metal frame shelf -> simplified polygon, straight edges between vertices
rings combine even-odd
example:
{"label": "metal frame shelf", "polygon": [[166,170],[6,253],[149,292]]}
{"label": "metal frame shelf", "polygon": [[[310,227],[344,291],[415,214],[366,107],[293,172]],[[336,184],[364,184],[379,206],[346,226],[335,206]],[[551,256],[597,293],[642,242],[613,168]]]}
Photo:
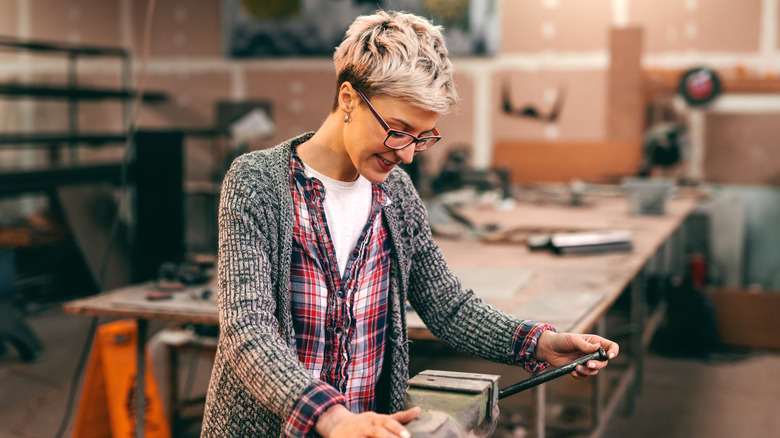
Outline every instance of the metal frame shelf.
{"label": "metal frame shelf", "polygon": [[[47,148],[51,150],[49,169],[39,169],[31,172],[42,177],[58,175],[62,168],[59,152],[63,147],[68,148],[70,153],[70,163],[77,170],[79,160],[77,147],[81,145],[100,146],[108,144],[120,144],[127,141],[131,122],[132,100],[138,97],[138,92],[131,88],[132,71],[130,52],[124,48],[60,43],[49,41],[18,39],[0,35],[0,51],[23,51],[55,56],[64,55],[67,60],[67,83],[60,85],[34,83],[0,82],[0,97],[7,99],[33,99],[64,100],[68,101],[68,129],[63,132],[28,132],[0,133],[0,149],[19,148]],[[79,125],[79,102],[86,100],[119,100],[122,105],[123,128],[121,132],[83,132]],[[84,57],[96,58],[101,57],[118,58],[121,63],[121,87],[92,87],[79,85],[78,74],[78,60]],[[167,99],[166,94],[161,92],[144,92],[141,97],[147,103],[161,102]],[[40,186],[36,184],[14,184],[10,186],[23,191],[28,191]],[[17,181],[22,173],[11,172],[7,174],[0,172],[0,177]],[[51,179],[51,184],[43,185],[49,188],[56,187],[57,181],[65,182],[69,177],[62,181],[59,177]],[[104,176],[113,180],[111,173],[97,173],[94,177]],[[2,191],[5,195],[9,194],[7,189]]]}
{"label": "metal frame shelf", "polygon": [[[134,99],[138,94],[134,90],[87,87],[69,87],[57,86],[46,84],[39,84],[35,85],[14,83],[0,83],[0,95],[19,98],[28,97],[41,98],[64,99],[94,100],[105,99]],[[148,92],[143,94],[142,99],[147,102],[157,102],[166,100],[166,94],[159,92]]]}

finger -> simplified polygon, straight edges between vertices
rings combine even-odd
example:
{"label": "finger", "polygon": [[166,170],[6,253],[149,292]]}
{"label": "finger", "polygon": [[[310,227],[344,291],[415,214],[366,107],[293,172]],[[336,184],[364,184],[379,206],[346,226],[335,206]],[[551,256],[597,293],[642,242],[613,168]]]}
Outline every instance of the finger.
{"label": "finger", "polygon": [[577,371],[573,371],[571,374],[574,379],[578,380],[582,380],[597,374],[599,372],[589,372],[581,373]]}
{"label": "finger", "polygon": [[386,436],[391,436],[395,437],[399,436],[403,438],[409,438],[410,434],[405,427],[391,416],[383,415],[375,418],[373,424],[377,429],[372,429],[375,433],[373,436],[381,437]]}
{"label": "finger", "polygon": [[619,354],[619,346],[617,343],[613,342],[609,346],[607,350],[607,354],[610,359],[614,358],[615,357]]}
{"label": "finger", "polygon": [[585,377],[589,376],[593,376],[597,374],[598,373],[598,369],[591,368],[587,368],[581,365],[578,365],[575,369],[576,372],[580,375]]}
{"label": "finger", "polygon": [[373,425],[366,428],[361,435],[362,436],[377,438],[397,438],[399,435],[392,432],[384,427],[380,425]]}
{"label": "finger", "polygon": [[575,348],[582,352],[591,353],[597,351],[601,345],[599,341],[599,337],[591,335],[578,335],[574,336],[573,343]]}
{"label": "finger", "polygon": [[421,407],[414,407],[407,410],[394,413],[389,416],[399,422],[405,424],[419,417],[421,411]]}
{"label": "finger", "polygon": [[597,343],[601,345],[605,350],[609,359],[611,359],[617,356],[619,352],[619,345],[615,342],[609,340],[595,335],[588,335],[588,341],[592,343]]}
{"label": "finger", "polygon": [[607,366],[609,362],[605,361],[599,361],[593,360],[588,362],[586,365],[588,369],[597,371]]}

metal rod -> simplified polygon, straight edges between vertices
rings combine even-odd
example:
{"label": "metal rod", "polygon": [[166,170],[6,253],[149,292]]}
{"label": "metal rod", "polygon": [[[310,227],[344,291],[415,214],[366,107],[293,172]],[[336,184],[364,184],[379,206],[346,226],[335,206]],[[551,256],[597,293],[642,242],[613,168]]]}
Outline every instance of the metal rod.
{"label": "metal rod", "polygon": [[136,355],[137,365],[135,403],[135,409],[136,423],[135,434],[136,438],[144,438],[145,434],[146,389],[145,374],[146,376],[146,341],[148,325],[148,320],[144,319],[137,319],[137,334]]}
{"label": "metal rod", "polygon": [[[604,384],[606,383],[604,379],[604,373],[598,373],[592,380],[593,389],[591,403],[592,409],[593,423],[594,427],[598,426],[602,420],[604,404]],[[596,325],[596,333],[601,336],[605,336],[605,329],[606,325],[605,316],[601,316]]]}
{"label": "metal rod", "polygon": [[559,367],[539,374],[535,376],[510,386],[503,388],[499,390],[498,398],[501,399],[531,388],[574,371],[578,365],[586,366],[587,362],[592,360],[603,361],[609,360],[603,348],[600,347],[596,352],[587,355],[565,365]]}
{"label": "metal rod", "polygon": [[[79,128],[78,100],[75,95],[71,95],[68,99],[68,109],[69,131],[71,138],[75,138],[78,134]],[[78,72],[77,65],[78,57],[75,52],[70,52],[68,58],[68,86],[70,91],[77,89],[78,85]],[[78,144],[72,140],[69,146],[70,158],[70,164],[73,165],[78,162]]]}

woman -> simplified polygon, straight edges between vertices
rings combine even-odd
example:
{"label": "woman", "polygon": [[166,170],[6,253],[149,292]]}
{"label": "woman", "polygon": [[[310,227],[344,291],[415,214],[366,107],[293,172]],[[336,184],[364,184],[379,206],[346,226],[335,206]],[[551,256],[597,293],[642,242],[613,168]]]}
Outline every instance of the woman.
{"label": "woman", "polygon": [[[409,436],[403,425],[419,416],[419,408],[403,410],[403,397],[408,376],[408,357],[405,305],[408,300],[435,336],[459,350],[501,363],[521,365],[532,371],[567,363],[602,346],[612,358],[618,353],[618,345],[599,336],[558,333],[549,325],[516,319],[484,304],[450,272],[431,235],[425,210],[407,175],[397,167],[438,142],[437,120],[457,104],[452,67],[439,27],[413,14],[380,12],[356,18],[333,56],[338,77],[335,101],[324,123],[316,132],[304,134],[268,150],[250,153],[236,159],[224,180],[220,205],[219,284],[220,340],[208,392],[202,436],[303,436],[314,432],[323,436]],[[596,374],[607,363],[594,361],[573,373],[578,378]]]}

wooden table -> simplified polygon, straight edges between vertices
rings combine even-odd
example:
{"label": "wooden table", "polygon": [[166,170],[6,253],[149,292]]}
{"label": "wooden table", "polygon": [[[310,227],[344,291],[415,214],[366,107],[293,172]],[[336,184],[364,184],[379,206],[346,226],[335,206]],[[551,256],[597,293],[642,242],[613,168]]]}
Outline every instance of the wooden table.
{"label": "wooden table", "polygon": [[[486,289],[483,284],[475,284],[473,288],[487,302],[518,317],[552,323],[559,331],[582,332],[603,330],[603,316],[626,288],[632,285],[632,322],[644,328],[643,333],[631,342],[638,356],[615,392],[616,398],[607,405],[594,433],[595,437],[616,408],[619,396],[638,388],[636,376],[641,376],[642,358],[642,341],[646,342],[660,316],[649,317],[645,313],[643,291],[639,274],[655,257],[661,256],[667,261],[670,254],[681,251],[670,240],[697,203],[696,197],[673,198],[667,204],[667,214],[660,216],[630,216],[626,199],[621,197],[597,197],[584,206],[541,205],[521,204],[511,210],[477,208],[465,209],[460,212],[478,225],[497,225],[499,231],[515,230],[520,232],[552,230],[568,231],[629,230],[633,237],[633,251],[573,256],[561,256],[546,252],[532,252],[522,243],[486,243],[480,239],[458,239],[438,238],[437,242],[449,264],[456,273],[462,273],[465,285],[480,278],[505,279],[516,287],[501,286],[499,290]],[[76,300],[65,304],[65,311],[73,314],[135,318],[139,321],[138,376],[144,376],[144,347],[148,320],[155,319],[184,323],[219,324],[215,298],[203,299],[201,294],[207,287],[216,291],[214,286],[201,286],[175,292],[172,300],[150,301],[145,297],[154,287],[153,282],[122,288],[92,297]],[[412,312],[409,316],[409,337],[416,339],[431,339],[432,335]],[[537,409],[537,436],[544,436],[544,409]],[[537,403],[544,404],[544,389],[537,391]],[[143,432],[143,415],[138,418],[137,432]],[[138,393],[143,393],[143,379],[138,379]],[[136,413],[144,413],[143,404],[136,407]],[[141,404],[144,398],[136,397]]]}
{"label": "wooden table", "polygon": [[[204,292],[217,289],[212,285],[191,286],[180,290],[171,291],[171,298],[163,300],[148,300],[149,293],[161,290],[155,283],[151,282],[127,286],[93,296],[64,303],[64,310],[69,313],[88,316],[131,318],[137,320],[137,332],[136,359],[137,363],[136,384],[136,394],[145,394],[146,356],[146,343],[149,320],[161,320],[185,324],[185,323],[217,325],[219,321],[216,300],[212,292],[209,298],[204,298]],[[136,437],[143,438],[145,429],[145,397],[135,397],[136,427]]]}
{"label": "wooden table", "polygon": [[[552,205],[533,205],[521,204],[510,210],[498,210],[490,208],[477,208],[463,209],[458,211],[479,226],[492,225],[500,227],[492,235],[514,230],[520,238],[514,243],[485,243],[485,239],[460,239],[438,238],[437,242],[453,271],[477,274],[479,270],[484,270],[509,281],[515,276],[522,276],[521,287],[517,291],[493,293],[475,284],[474,291],[487,302],[518,317],[553,323],[559,331],[582,332],[592,329],[618,297],[649,261],[670,239],[697,204],[697,198],[691,196],[670,199],[665,216],[642,216],[629,214],[627,201],[621,197],[598,197],[588,206],[571,207]],[[566,232],[612,230],[626,230],[632,233],[633,249],[629,252],[617,252],[583,255],[557,255],[547,251],[530,251],[520,237],[549,230]],[[422,338],[430,336],[416,319],[410,329],[410,333]],[[562,304],[558,308],[543,305],[544,300],[553,300]],[[589,296],[588,300],[576,299],[577,296]]]}
{"label": "wooden table", "polygon": [[[642,274],[649,270],[656,274],[679,273],[684,261],[684,230],[681,226],[698,202],[698,195],[673,198],[666,204],[666,215],[650,216],[630,215],[627,199],[620,197],[596,197],[589,205],[576,206],[519,204],[516,208],[503,211],[490,208],[471,208],[458,211],[479,227],[487,225],[498,226],[497,234],[514,230],[520,237],[542,232],[566,232],[612,230],[627,230],[632,234],[632,251],[582,255],[557,255],[547,251],[530,251],[522,238],[515,242],[487,243],[482,238],[462,239],[436,239],[451,269],[459,275],[466,287],[471,287],[484,301],[520,318],[550,323],[559,331],[604,334],[606,313],[627,288],[631,294],[630,325],[634,329],[628,350],[632,352],[630,364],[622,375],[609,400],[603,400],[603,377],[594,378],[594,426],[589,435],[595,437],[604,434],[621,401],[626,401],[630,410],[640,389],[645,350],[664,315],[664,303],[652,309],[648,308]],[[535,437],[545,437],[545,384],[535,389]],[[428,339],[433,337],[419,318],[412,313],[408,318],[410,337]],[[495,290],[486,290],[484,286],[488,282]]]}

